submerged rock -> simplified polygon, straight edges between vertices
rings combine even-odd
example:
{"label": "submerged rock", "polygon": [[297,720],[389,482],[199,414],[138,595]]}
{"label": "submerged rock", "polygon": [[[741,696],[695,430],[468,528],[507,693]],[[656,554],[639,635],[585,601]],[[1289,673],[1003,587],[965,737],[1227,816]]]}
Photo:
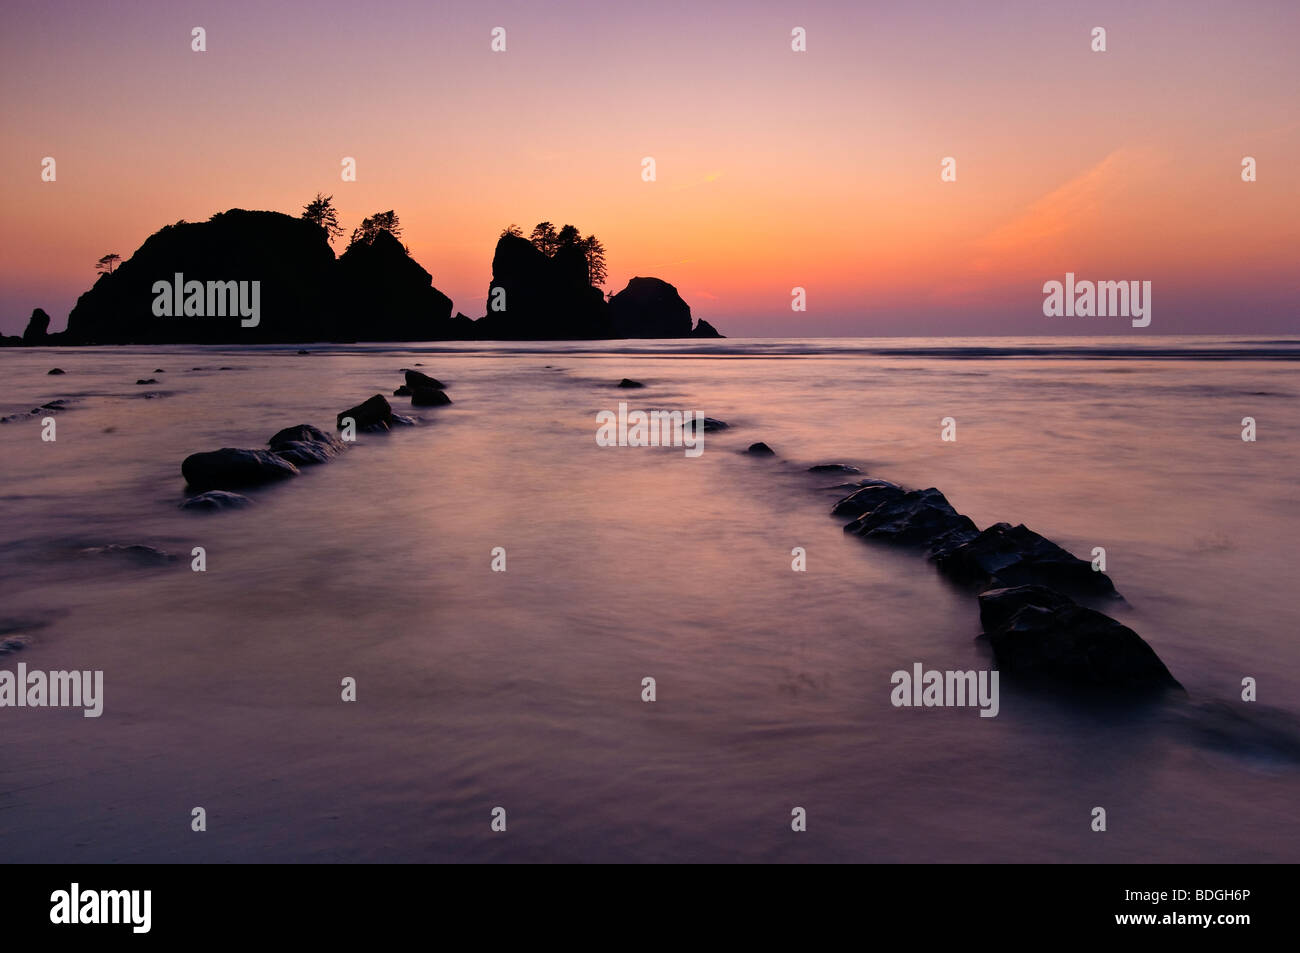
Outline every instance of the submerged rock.
{"label": "submerged rock", "polygon": [[377,394],[362,403],[337,414],[337,429],[343,429],[345,417],[354,420],[356,430],[365,432],[386,431],[392,428],[394,414],[391,407],[383,395]]}
{"label": "submerged rock", "polygon": [[412,392],[411,388],[404,384],[393,391],[393,396],[397,397],[400,396],[404,396],[408,397],[411,396]]}
{"label": "submerged rock", "polygon": [[208,512],[242,507],[254,503],[252,499],[241,494],[222,490],[210,490],[188,498],[180,504],[180,509]]}
{"label": "submerged rock", "polygon": [[63,369],[56,367],[48,371],[46,375],[62,375],[66,373]]}
{"label": "submerged rock", "polygon": [[620,388],[643,388],[645,385],[641,382],[625,378],[619,382],[617,386]]}
{"label": "submerged rock", "polygon": [[84,555],[103,555],[115,557],[123,557],[142,565],[158,565],[172,562],[178,557],[150,546],[139,544],[109,544],[103,546],[91,547],[81,550]]}
{"label": "submerged rock", "polygon": [[1094,570],[1091,563],[1078,558],[1051,541],[1021,525],[1013,526],[1004,522],[993,525],[969,540],[947,540],[933,548],[931,558],[942,573],[955,581],[982,587],[1006,587],[1041,585],[1076,596],[1118,597],[1114,585],[1105,573]]}
{"label": "submerged rock", "polygon": [[452,404],[450,399],[442,390],[431,387],[412,387],[411,402],[412,406],[440,406]]}
{"label": "submerged rock", "polygon": [[684,422],[684,427],[688,429],[695,429],[699,428],[702,422],[702,430],[706,433],[719,431],[729,428],[729,424],[720,420],[708,417],[704,417],[702,421],[698,418],[693,417],[688,421]]}
{"label": "submerged rock", "polygon": [[268,446],[281,457],[298,467],[324,463],[346,450],[346,445],[332,434],[328,434],[309,424],[301,424],[296,426],[279,431],[268,440]]}
{"label": "submerged rock", "polygon": [[808,472],[819,473],[829,472],[842,473],[861,473],[860,468],[850,465],[839,463],[834,464],[825,464],[815,465],[808,468]]}
{"label": "submerged rock", "polygon": [[182,473],[189,485],[196,490],[226,489],[259,485],[298,475],[299,471],[296,466],[272,451],[227,448],[192,454],[182,462]]}
{"label": "submerged rock", "polygon": [[413,391],[418,388],[445,389],[447,385],[430,376],[418,371],[408,370],[405,371],[405,386]]}
{"label": "submerged rock", "polygon": [[941,537],[957,532],[968,533],[971,538],[978,534],[978,529],[969,518],[958,513],[936,487],[923,490],[909,491],[881,502],[845,527],[845,531],[870,539],[908,546],[928,546]]}
{"label": "submerged rock", "polygon": [[855,491],[837,503],[832,510],[832,515],[844,515],[858,517],[865,515],[881,504],[893,501],[903,496],[906,491],[898,485],[882,480],[864,480]]}
{"label": "submerged rock", "polygon": [[747,452],[752,454],[764,456],[774,456],[775,452],[765,442],[756,442],[748,447]]}
{"label": "submerged rock", "polygon": [[334,456],[346,449],[346,444],[334,435],[323,431],[311,424],[301,424],[291,427],[282,429],[272,436],[267,443],[272,450],[278,450],[285,446],[295,443],[304,442],[319,444],[325,446]]}
{"label": "submerged rock", "polygon": [[149,379],[138,379],[136,382],[137,385],[147,385],[154,384],[158,383],[156,379],[151,378]]}
{"label": "submerged rock", "polygon": [[1183,689],[1151,647],[1132,630],[1100,612],[1079,605],[1065,595],[1042,586],[1021,586],[990,590],[980,595],[981,621],[1000,670],[1023,679],[1045,679],[1078,689],[1119,693],[1150,693],[1168,689]]}

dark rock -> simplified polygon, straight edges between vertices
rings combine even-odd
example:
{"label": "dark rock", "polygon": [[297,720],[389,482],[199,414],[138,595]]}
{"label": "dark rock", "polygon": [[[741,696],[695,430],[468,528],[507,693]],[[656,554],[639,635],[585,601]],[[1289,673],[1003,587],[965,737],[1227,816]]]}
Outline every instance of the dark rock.
{"label": "dark rock", "polygon": [[620,388],[643,388],[645,385],[641,382],[625,378],[624,377],[617,386]]}
{"label": "dark rock", "polygon": [[102,555],[125,558],[140,565],[159,565],[169,563],[177,558],[173,555],[149,546],[138,544],[110,544],[104,546],[92,547],[82,550],[83,554],[90,555]]}
{"label": "dark rock", "polygon": [[152,373],[165,373],[165,370],[161,368],[155,368],[154,372]]}
{"label": "dark rock", "polygon": [[[714,418],[705,417],[702,421],[702,428],[705,433],[713,432],[728,429],[730,425],[725,422]],[[693,417],[684,422],[684,429],[694,429],[700,426],[701,422],[699,418]]]}
{"label": "dark rock", "polygon": [[1079,605],[1060,593],[1040,586],[1023,586],[989,591],[980,595],[981,619],[1000,670],[1025,680],[1042,679],[1054,681],[1077,689],[1123,693],[1143,693],[1182,688],[1151,647],[1132,630],[1100,612]]}
{"label": "dark rock", "polygon": [[440,390],[445,389],[447,385],[430,376],[418,371],[408,370],[405,371],[405,386],[412,390],[422,387]]}
{"label": "dark rock", "polygon": [[220,490],[211,490],[190,497],[180,504],[180,509],[207,512],[236,508],[251,504],[253,500],[241,494]]}
{"label": "dark rock", "polygon": [[194,453],[182,462],[182,473],[189,485],[196,490],[228,489],[259,485],[298,475],[298,468],[272,451],[223,448],[217,451]]}
{"label": "dark rock", "polygon": [[305,349],[300,349],[296,352],[298,356],[299,355],[308,355],[311,353]]}
{"label": "dark rock", "polygon": [[67,373],[60,368],[56,367],[47,372],[48,375],[61,375]]}
{"label": "dark rock", "polygon": [[393,391],[393,396],[404,396],[408,397],[411,396],[412,392],[411,388],[404,384]]}
{"label": "dark rock", "polygon": [[268,446],[279,456],[298,467],[324,463],[346,450],[346,445],[334,435],[326,433],[311,425],[302,424],[277,432],[268,442]]}
{"label": "dark rock", "polygon": [[342,429],[344,419],[349,417],[353,419],[357,431],[365,432],[386,431],[390,429],[394,421],[391,407],[383,395],[376,394],[362,403],[336,415],[338,429]]}
{"label": "dark rock", "polygon": [[433,286],[431,274],[411,257],[399,240],[386,230],[379,232],[372,241],[352,244],[338,259],[337,268],[340,285],[340,300],[346,310],[365,318],[351,333],[373,341],[427,340],[452,337],[451,299]]}
{"label": "dark rock", "polygon": [[894,501],[902,497],[907,492],[895,484],[880,480],[866,480],[854,485],[860,487],[836,504],[832,510],[832,515],[852,516],[859,517],[869,513],[880,504]]}
{"label": "dark rock", "polygon": [[819,473],[827,472],[844,473],[861,473],[860,469],[851,465],[841,464],[823,464],[812,466],[808,468],[808,472]]}
{"label": "dark rock", "polygon": [[392,425],[413,426],[417,424],[417,419],[413,417],[401,415],[402,414],[392,413]]}
{"label": "dark rock", "polygon": [[934,488],[910,491],[892,499],[884,500],[845,527],[845,531],[870,539],[908,546],[928,546],[940,537],[957,529],[963,529],[974,533],[978,530],[970,519],[956,512],[940,491]]}
{"label": "dark rock", "polygon": [[48,314],[39,308],[35,308],[32,313],[27,326],[22,336],[23,344],[28,345],[38,345],[46,342],[50,320]]}
{"label": "dark rock", "polygon": [[660,279],[651,277],[633,277],[624,290],[614,295],[608,302],[613,335],[622,338],[684,338],[692,335],[692,323],[690,307],[680,296],[674,286]]}
{"label": "dark rock", "polygon": [[[601,289],[591,286],[585,254],[575,245],[563,246],[550,257],[527,239],[512,235],[502,235],[496,245],[492,265],[492,276],[487,295],[489,313],[475,324],[476,337],[484,338],[526,340],[607,338],[612,336],[609,312]],[[505,310],[493,310],[503,294]]]}
{"label": "dark rock", "polygon": [[1091,563],[1078,558],[1054,543],[1022,525],[1013,526],[1004,522],[991,526],[968,541],[936,547],[930,555],[941,572],[955,581],[981,587],[1009,587],[1029,585],[1042,585],[1074,596],[1117,597],[1113,583],[1105,573],[1093,570]]}
{"label": "dark rock", "polygon": [[136,382],[137,385],[147,385],[159,383],[155,379],[149,378],[151,379],[138,379]]}
{"label": "dark rock", "polygon": [[695,338],[724,338],[725,336],[721,334],[707,321],[701,318],[697,322],[696,327],[690,332],[690,337]]}
{"label": "dark rock", "polygon": [[411,405],[416,406],[441,406],[451,404],[450,398],[441,390],[430,387],[413,387],[411,395]]}
{"label": "dark rock", "polygon": [[776,453],[764,442],[757,442],[752,444],[748,447],[747,452],[752,454],[764,456],[772,456]]}

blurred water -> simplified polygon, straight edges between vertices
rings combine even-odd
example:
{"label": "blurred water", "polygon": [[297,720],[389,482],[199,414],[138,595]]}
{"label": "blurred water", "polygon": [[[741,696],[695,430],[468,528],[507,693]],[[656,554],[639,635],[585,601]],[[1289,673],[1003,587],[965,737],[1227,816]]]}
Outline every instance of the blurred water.
{"label": "blurred water", "polygon": [[[38,417],[0,425],[2,619],[44,623],[0,668],[105,670],[104,716],[54,709],[0,709],[0,861],[444,860],[1293,861],[1300,859],[1300,773],[1291,761],[1203,747],[1160,713],[1091,711],[1002,682],[1001,715],[982,720],[973,709],[893,709],[889,674],[916,661],[940,670],[988,667],[973,597],[944,583],[922,559],[846,538],[828,512],[839,477],[805,473],[811,463],[846,462],[912,487],[937,486],[976,523],[1023,522],[1082,556],[1104,545],[1110,574],[1132,606],[1114,613],[1148,640],[1195,699],[1237,699],[1242,676],[1259,678],[1260,702],[1296,715],[1300,675],[1293,553],[1300,521],[1297,342],[1162,338],[1153,350],[1075,339],[929,343],[918,341],[659,342],[381,347],[80,349],[0,351],[0,417],[66,396],[55,443],[41,442]],[[453,406],[419,411],[422,426],[360,439],[342,459],[254,495],[255,507],[205,516],[182,511],[181,459],[199,449],[261,445],[276,429],[305,421],[330,430],[335,413],[374,393],[389,394],[414,363],[448,383]],[[597,447],[594,414],[623,400],[635,408],[698,410],[731,423],[693,460],[677,449]],[[113,543],[152,545],[179,558],[153,567],[81,550]],[[189,571],[191,547],[207,548],[208,572]],[[357,703],[339,701],[342,677],[358,679]],[[789,831],[793,806],[808,809],[807,833]],[[777,460],[742,454],[757,439],[773,446]],[[1095,805],[1110,814],[1105,835],[1088,829]],[[208,832],[189,831],[194,805],[207,808]],[[1240,440],[1242,417],[1257,418],[1259,442]],[[508,832],[489,830],[495,805],[508,809]],[[489,571],[494,546],[506,547],[508,572]],[[657,679],[658,701],[640,702],[642,677]],[[792,547],[807,549],[808,572],[791,572]],[[957,419],[958,441],[939,441],[944,416]],[[647,383],[641,391],[613,387],[624,375]]]}

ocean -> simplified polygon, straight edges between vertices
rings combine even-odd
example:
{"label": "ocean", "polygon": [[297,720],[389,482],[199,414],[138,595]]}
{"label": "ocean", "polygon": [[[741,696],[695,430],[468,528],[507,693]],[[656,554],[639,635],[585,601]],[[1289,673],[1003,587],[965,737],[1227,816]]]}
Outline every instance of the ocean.
{"label": "ocean", "polygon": [[[1,440],[1,668],[103,671],[102,716],[65,708],[0,708],[0,862],[452,861],[1293,862],[1300,860],[1300,658],[1295,553],[1300,533],[1300,339],[1208,338],[850,339],[344,345],[291,347],[7,349],[0,360]],[[1085,559],[1098,546],[1126,603],[1107,611],[1148,641],[1188,692],[1188,700],[1127,709],[1092,705],[1003,679],[997,718],[969,708],[896,708],[889,699],[896,669],[991,669],[973,593],[950,585],[921,557],[847,536],[829,508],[864,476],[940,490],[979,525],[1022,522]],[[444,380],[452,406],[422,409],[388,398],[420,425],[364,435],[338,460],[249,493],[252,506],[219,513],[182,512],[181,460],[198,450],[261,446],[278,429],[305,422],[333,431],[335,413],[401,384],[404,367]],[[696,411],[727,422],[694,458],[675,447],[599,447],[596,414],[629,408]],[[862,474],[809,473],[824,463],[849,463]],[[53,398],[70,402],[54,415],[26,413]],[[1241,701],[1243,678],[1257,680],[1258,702]],[[56,440],[42,440],[42,417],[54,416]],[[207,570],[191,571],[193,547],[203,547]],[[794,809],[805,809],[807,831],[791,831]],[[1096,806],[1106,809],[1107,830],[1091,829]],[[207,830],[192,830],[193,808],[203,807]],[[759,440],[777,456],[745,454]]]}

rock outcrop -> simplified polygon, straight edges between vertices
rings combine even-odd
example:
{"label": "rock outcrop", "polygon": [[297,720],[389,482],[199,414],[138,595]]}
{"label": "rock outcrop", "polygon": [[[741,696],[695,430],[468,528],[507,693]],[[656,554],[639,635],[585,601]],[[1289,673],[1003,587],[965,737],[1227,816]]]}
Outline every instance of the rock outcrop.
{"label": "rock outcrop", "polygon": [[989,590],[979,596],[981,622],[1000,669],[1024,681],[1045,680],[1060,683],[1072,689],[1099,690],[1120,693],[1145,693],[1182,688],[1153,650],[1136,632],[1098,611],[1077,604],[1067,596],[1043,586],[1030,585]]}
{"label": "rock outcrop", "polygon": [[46,343],[50,322],[50,317],[43,309],[35,308],[32,313],[27,326],[22,336],[22,340],[25,345],[38,345]]}
{"label": "rock outcrop", "polygon": [[191,454],[183,461],[181,471],[188,485],[196,491],[237,489],[265,484],[299,475],[299,469],[273,451],[226,448],[214,451]]}
{"label": "rock outcrop", "polygon": [[612,297],[609,302],[612,336],[622,338],[684,338],[692,335],[692,321],[690,307],[680,296],[674,286],[660,279],[651,277],[633,277],[625,289]]}
{"label": "rock outcrop", "polygon": [[525,340],[606,338],[612,336],[607,306],[600,289],[591,286],[585,254],[575,245],[566,245],[549,257],[526,238],[510,234],[500,236],[493,256],[487,315],[475,324],[475,338]]}

